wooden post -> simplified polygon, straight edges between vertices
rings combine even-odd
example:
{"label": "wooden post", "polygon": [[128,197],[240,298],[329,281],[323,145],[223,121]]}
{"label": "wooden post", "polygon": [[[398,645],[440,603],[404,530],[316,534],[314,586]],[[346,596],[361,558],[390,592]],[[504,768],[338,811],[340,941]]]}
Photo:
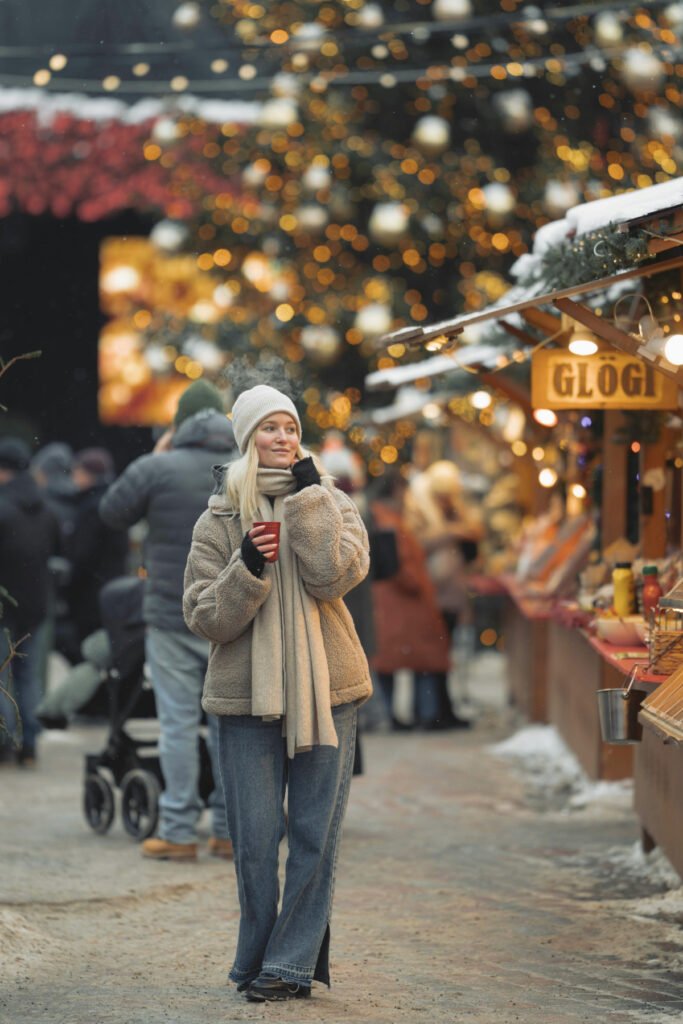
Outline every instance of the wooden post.
{"label": "wooden post", "polygon": [[[659,439],[655,443],[643,444],[640,455],[640,478],[641,492],[640,515],[640,544],[642,557],[656,559],[664,557],[666,553],[667,535],[665,514],[666,498],[665,476],[666,472],[666,460],[670,439],[667,431],[663,430]],[[648,471],[656,471],[664,476],[661,486],[657,490],[649,487],[647,477]]]}
{"label": "wooden post", "polygon": [[614,443],[613,438],[615,433],[623,423],[623,413],[619,410],[606,410],[604,414],[602,476],[601,541],[601,546],[603,550],[614,541],[626,536],[627,466],[627,450],[624,445]]}

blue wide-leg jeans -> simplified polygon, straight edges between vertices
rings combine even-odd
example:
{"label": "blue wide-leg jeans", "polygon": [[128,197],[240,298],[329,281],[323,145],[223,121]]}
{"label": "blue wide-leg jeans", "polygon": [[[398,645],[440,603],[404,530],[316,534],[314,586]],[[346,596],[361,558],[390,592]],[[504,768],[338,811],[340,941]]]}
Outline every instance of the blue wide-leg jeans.
{"label": "blue wide-leg jeans", "polygon": [[[329,984],[329,926],[339,839],[350,786],[356,734],[357,708],[351,703],[332,710],[339,743],[338,748],[322,745],[288,759],[280,721],[268,722],[253,716],[220,716],[219,721],[219,759],[233,849],[241,912],[237,950],[229,978],[238,983],[252,980],[264,972],[293,983],[310,984],[313,979]],[[279,908],[278,851],[286,830],[289,849],[281,904]],[[288,822],[286,827],[283,802],[287,792]]]}

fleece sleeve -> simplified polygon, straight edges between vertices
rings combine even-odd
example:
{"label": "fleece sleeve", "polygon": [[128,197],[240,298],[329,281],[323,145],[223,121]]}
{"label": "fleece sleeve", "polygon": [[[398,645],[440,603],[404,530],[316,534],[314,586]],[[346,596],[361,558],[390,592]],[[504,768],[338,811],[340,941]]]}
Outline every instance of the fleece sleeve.
{"label": "fleece sleeve", "polygon": [[333,491],[321,485],[312,485],[284,500],[284,513],[290,543],[298,558],[304,585],[308,593],[318,599],[327,601],[342,597],[365,578],[369,569],[369,547],[367,533],[359,512],[352,500],[340,491]]}
{"label": "fleece sleeve", "polygon": [[219,537],[220,528],[211,513],[205,513],[195,526],[191,548],[186,565],[184,581],[183,614],[188,628],[197,635],[216,643],[228,643],[235,640],[247,629],[270,592],[271,580],[269,575],[259,578],[253,575],[245,565],[239,547],[231,552],[227,539]]}

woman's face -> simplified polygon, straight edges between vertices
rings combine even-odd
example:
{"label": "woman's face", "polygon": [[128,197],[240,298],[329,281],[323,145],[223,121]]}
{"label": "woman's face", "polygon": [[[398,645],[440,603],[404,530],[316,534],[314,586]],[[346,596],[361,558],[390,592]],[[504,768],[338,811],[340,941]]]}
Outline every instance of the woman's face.
{"label": "woman's face", "polygon": [[288,413],[276,413],[263,420],[258,426],[255,433],[255,443],[258,455],[259,466],[266,468],[287,468],[292,465],[299,443],[296,421]]}

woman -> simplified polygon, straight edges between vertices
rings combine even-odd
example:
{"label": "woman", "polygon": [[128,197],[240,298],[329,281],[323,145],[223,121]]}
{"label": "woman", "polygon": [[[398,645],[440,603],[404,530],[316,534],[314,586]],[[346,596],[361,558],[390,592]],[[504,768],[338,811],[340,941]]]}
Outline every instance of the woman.
{"label": "woman", "polygon": [[[466,588],[465,565],[476,557],[477,544],[484,534],[480,518],[464,501],[459,470],[455,464],[446,460],[439,460],[411,480],[406,499],[406,521],[417,537],[426,553],[428,570],[435,589],[437,604],[452,637],[456,625],[470,623],[472,615]],[[453,713],[447,686],[447,675],[444,671],[436,676],[436,714],[432,724],[433,728],[466,727],[470,724]]]}
{"label": "woman", "polygon": [[389,471],[379,481],[370,507],[375,527],[395,532],[398,554],[398,571],[387,579],[372,583],[377,646],[372,662],[394,729],[410,728],[394,716],[393,708],[394,673],[401,669],[412,669],[414,673],[414,725],[430,728],[438,718],[439,708],[435,706],[439,681],[449,669],[450,634],[437,606],[434,590],[426,566],[425,554],[418,540],[404,522],[403,505],[407,482],[401,473]]}
{"label": "woman", "polygon": [[[240,394],[233,407],[232,423],[241,458],[228,466],[224,493],[213,496],[196,526],[185,575],[184,614],[190,630],[212,641],[202,707],[219,717],[219,758],[238,883],[241,913],[238,943],[230,978],[254,1002],[308,997],[313,979],[329,984],[329,925],[339,833],[347,799],[354,754],[357,706],[372,693],[368,665],[341,597],[368,574],[368,537],[355,505],[321,471],[300,445],[301,427],[296,408],[287,396],[263,384]],[[289,848],[282,904],[278,910],[278,846],[286,830]],[[287,827],[283,806],[286,791],[288,806]],[[279,523],[279,542],[271,523]]]}

